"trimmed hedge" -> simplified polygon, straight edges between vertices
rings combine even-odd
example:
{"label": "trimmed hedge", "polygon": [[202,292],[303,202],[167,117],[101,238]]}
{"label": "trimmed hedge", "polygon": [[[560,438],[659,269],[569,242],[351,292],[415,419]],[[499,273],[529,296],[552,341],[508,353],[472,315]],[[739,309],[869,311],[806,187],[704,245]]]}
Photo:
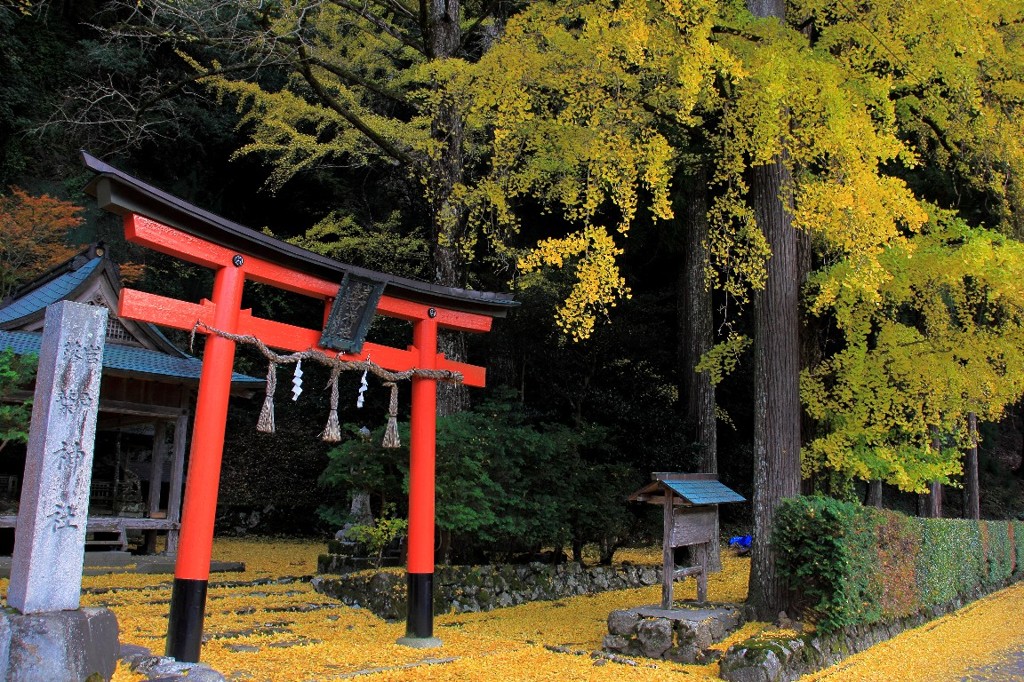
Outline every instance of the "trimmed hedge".
{"label": "trimmed hedge", "polygon": [[1024,524],[1016,521],[974,521],[954,519],[923,519],[817,496],[786,499],[778,510],[772,542],[778,553],[779,572],[797,589],[796,605],[824,633],[848,626],[886,622],[1002,586],[1019,575],[1024,566]]}

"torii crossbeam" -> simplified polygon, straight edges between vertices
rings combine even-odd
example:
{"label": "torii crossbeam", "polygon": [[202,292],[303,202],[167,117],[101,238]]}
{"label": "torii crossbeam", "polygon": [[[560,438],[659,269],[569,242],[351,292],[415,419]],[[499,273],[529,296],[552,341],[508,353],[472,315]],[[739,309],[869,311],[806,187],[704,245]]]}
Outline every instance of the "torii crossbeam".
{"label": "torii crossbeam", "polygon": [[[444,369],[462,373],[465,385],[484,387],[487,373],[483,367],[452,361],[437,353],[438,329],[486,333],[495,317],[502,317],[517,304],[509,295],[443,287],[345,265],[216,216],[145,183],[83,152],[85,166],[98,174],[86,188],[102,208],[122,216],[127,240],[215,271],[212,297],[195,304],[125,288],[121,294],[120,316],[186,330],[195,330],[197,322],[230,334],[255,336],[271,347],[293,352],[320,347],[322,328],[312,329],[259,318],[240,307],[247,279],[324,301],[326,320],[345,273],[384,283],[376,313],[412,322],[412,343],[406,350],[367,342],[358,353],[338,354],[344,360],[364,360],[371,356],[375,364],[392,371]],[[204,350],[168,628],[167,654],[181,661],[199,661],[216,507],[235,341],[210,333]],[[433,636],[434,510],[435,490],[436,378],[412,377],[408,562],[408,614],[406,636],[400,641],[417,647],[440,644]]]}

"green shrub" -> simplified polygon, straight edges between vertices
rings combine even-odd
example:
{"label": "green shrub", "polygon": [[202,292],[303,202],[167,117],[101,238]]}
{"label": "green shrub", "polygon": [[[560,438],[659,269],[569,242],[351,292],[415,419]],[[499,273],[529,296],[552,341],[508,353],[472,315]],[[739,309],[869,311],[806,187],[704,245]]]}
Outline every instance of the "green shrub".
{"label": "green shrub", "polygon": [[988,546],[986,547],[987,573],[985,585],[990,588],[1001,586],[1011,577],[1014,563],[1014,548],[1012,542],[1009,522],[988,521],[981,524],[987,529],[988,537]]}
{"label": "green shrub", "polygon": [[921,519],[818,496],[787,499],[779,506],[772,541],[778,552],[778,571],[799,594],[796,606],[825,632],[856,624],[867,624],[911,615],[926,607],[948,604],[957,598],[1001,586],[1024,569],[1024,522],[979,522],[949,519]]}
{"label": "green shrub", "polygon": [[948,603],[960,595],[966,594],[983,584],[985,567],[981,536],[978,524],[967,520],[939,519],[916,519],[922,527],[922,543],[917,562],[917,582],[922,604],[927,607]]}
{"label": "green shrub", "polygon": [[394,504],[388,504],[382,511],[381,515],[370,524],[357,524],[350,527],[348,531],[348,537],[364,544],[374,561],[374,566],[379,569],[383,562],[383,552],[397,540],[407,534],[408,528],[408,521],[402,518],[395,517],[395,508]]}
{"label": "green shrub", "polygon": [[777,511],[773,543],[778,552],[780,573],[794,586],[798,585],[802,604],[806,613],[813,618],[821,631],[829,631],[857,623],[876,622],[881,616],[877,586],[872,585],[877,542],[871,518],[859,505],[816,496],[786,499]]}

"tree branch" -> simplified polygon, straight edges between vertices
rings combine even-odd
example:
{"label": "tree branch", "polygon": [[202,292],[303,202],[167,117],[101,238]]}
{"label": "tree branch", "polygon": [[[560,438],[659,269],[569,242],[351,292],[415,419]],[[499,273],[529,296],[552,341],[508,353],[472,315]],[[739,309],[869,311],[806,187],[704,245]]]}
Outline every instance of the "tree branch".
{"label": "tree branch", "polygon": [[327,89],[312,72],[311,61],[308,57],[304,48],[299,46],[300,61],[298,67],[303,77],[323,103],[349,123],[386,154],[401,163],[413,165],[417,161],[407,151],[400,148],[374,130],[354,112],[329,93]]}
{"label": "tree branch", "polygon": [[383,86],[356,73],[340,66],[315,57],[308,57],[309,63],[333,74],[343,80],[360,85],[378,95],[404,105],[410,105],[409,100],[399,91]]}
{"label": "tree branch", "polygon": [[409,47],[426,56],[425,45],[418,44],[393,25],[368,11],[365,4],[360,6],[347,0],[331,0],[334,4],[355,14],[371,24],[381,31],[389,35]]}
{"label": "tree branch", "polygon": [[479,17],[469,26],[463,34],[461,41],[461,47],[465,52],[468,41],[480,27],[485,19],[492,17],[496,10],[501,0],[489,0],[486,7]]}

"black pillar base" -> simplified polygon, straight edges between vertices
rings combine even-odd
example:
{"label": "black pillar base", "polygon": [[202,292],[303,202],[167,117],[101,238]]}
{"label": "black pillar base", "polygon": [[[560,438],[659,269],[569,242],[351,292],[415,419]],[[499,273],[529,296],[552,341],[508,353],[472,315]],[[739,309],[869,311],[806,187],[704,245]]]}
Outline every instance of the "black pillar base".
{"label": "black pillar base", "polygon": [[175,578],[172,589],[168,627],[166,654],[181,662],[199,662],[202,638],[206,599],[208,584],[208,580],[192,580]]}
{"label": "black pillar base", "polygon": [[425,573],[419,574],[409,573],[407,577],[408,599],[408,609],[406,637],[428,638],[433,636],[433,614],[432,610],[433,586],[434,573]]}
{"label": "black pillar base", "polygon": [[431,648],[441,646],[440,640],[433,637],[433,613],[432,609],[433,593],[433,573],[408,573],[407,578],[408,600],[408,611],[406,635],[398,640],[399,644],[420,648]]}

